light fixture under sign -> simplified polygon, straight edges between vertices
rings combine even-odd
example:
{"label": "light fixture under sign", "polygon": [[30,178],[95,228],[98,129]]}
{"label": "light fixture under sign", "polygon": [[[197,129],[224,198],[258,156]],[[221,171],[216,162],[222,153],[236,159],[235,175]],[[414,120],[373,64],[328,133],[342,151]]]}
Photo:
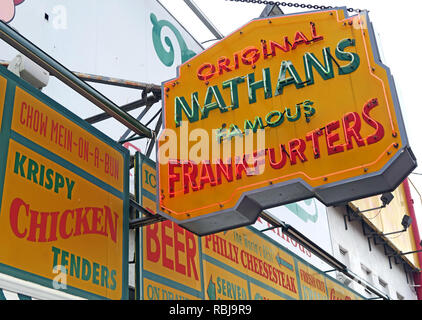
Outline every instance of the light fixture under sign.
{"label": "light fixture under sign", "polygon": [[12,72],[19,77],[28,82],[35,87],[40,90],[48,84],[49,78],[49,73],[31,60],[22,54],[18,54],[8,65],[7,69]]}

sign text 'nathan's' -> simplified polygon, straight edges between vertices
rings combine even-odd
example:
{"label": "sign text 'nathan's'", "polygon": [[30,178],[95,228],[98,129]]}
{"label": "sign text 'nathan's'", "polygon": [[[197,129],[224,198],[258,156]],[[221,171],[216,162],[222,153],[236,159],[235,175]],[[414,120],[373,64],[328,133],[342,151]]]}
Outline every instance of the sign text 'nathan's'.
{"label": "sign text 'nathan's'", "polygon": [[163,83],[164,130],[158,141],[158,212],[200,235],[253,223],[262,209],[315,197],[328,206],[394,189],[417,165],[408,144],[393,80],[388,69],[380,60],[372,26],[366,12],[348,18],[347,10],[342,8],[254,20],[179,67],[179,77]]}

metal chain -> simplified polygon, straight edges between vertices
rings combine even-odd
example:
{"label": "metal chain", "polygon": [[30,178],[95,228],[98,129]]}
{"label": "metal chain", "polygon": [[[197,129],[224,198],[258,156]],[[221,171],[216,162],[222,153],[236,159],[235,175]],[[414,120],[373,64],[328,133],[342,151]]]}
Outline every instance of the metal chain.
{"label": "metal chain", "polygon": [[[332,9],[334,8],[331,6],[305,4],[286,2],[273,1],[261,0],[225,0],[228,1],[240,2],[249,3],[253,3],[269,5],[276,5],[286,7],[302,8],[319,10]],[[348,13],[349,12],[355,12],[359,13],[366,10],[357,9],[353,8],[347,8]]]}

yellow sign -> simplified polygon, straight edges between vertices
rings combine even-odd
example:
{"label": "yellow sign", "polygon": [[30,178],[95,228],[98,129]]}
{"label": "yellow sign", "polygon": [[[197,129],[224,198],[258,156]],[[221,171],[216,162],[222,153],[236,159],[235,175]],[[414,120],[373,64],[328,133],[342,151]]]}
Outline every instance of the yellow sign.
{"label": "yellow sign", "polygon": [[179,290],[164,285],[158,282],[152,281],[147,278],[143,278],[144,288],[144,300],[198,300],[198,297],[191,295]]}
{"label": "yellow sign", "polygon": [[[295,261],[293,257],[270,243],[246,228],[242,228],[226,232],[206,236],[202,238],[202,253],[205,260],[217,265],[221,265],[223,269],[229,269],[232,273],[232,277],[225,277],[229,283],[233,283],[240,287],[242,282],[238,281],[237,277],[241,276],[246,280],[262,288],[271,292],[279,297],[287,299],[299,299],[299,290],[296,275]],[[209,278],[208,274],[210,274],[209,267],[205,267],[205,279]]]}
{"label": "yellow sign", "polygon": [[227,271],[223,268],[217,266],[208,262],[204,262],[205,285],[207,286],[206,295],[206,299],[213,300],[249,300],[248,284],[247,280],[241,277],[235,275]]}
{"label": "yellow sign", "polygon": [[57,104],[13,75],[1,70],[11,83],[17,83],[13,89],[14,99],[5,98],[3,127],[7,127],[1,152],[8,157],[2,160],[1,185],[0,242],[5,244],[0,251],[1,272],[78,296],[91,299],[126,299],[128,290],[127,259],[128,223],[128,152]]}
{"label": "yellow sign", "polygon": [[[203,237],[199,237],[182,228],[172,221],[167,221],[145,226],[142,230],[142,264],[140,268],[143,293],[140,299],[151,300],[163,299],[172,300],[193,299],[222,300],[304,300],[329,299],[326,281],[328,277],[274,242],[270,238],[251,228],[240,228]],[[142,159],[139,166],[142,170],[140,182],[140,199],[148,205],[153,204],[156,196],[151,187],[155,180],[155,163],[141,155]],[[343,286],[332,279],[336,292],[347,292],[352,299],[361,297],[347,289],[339,289]]]}
{"label": "yellow sign", "polygon": [[[144,227],[142,231],[142,246],[143,260],[142,272],[145,291],[145,279],[155,280],[165,278],[164,282],[174,283],[176,287],[175,290],[180,290],[179,287],[182,286],[188,290],[194,296],[200,297],[202,280],[200,262],[199,239],[191,233],[169,220],[162,222],[153,224]],[[145,293],[149,293],[144,291],[144,298],[145,300]]]}
{"label": "yellow sign", "polygon": [[409,148],[391,75],[379,59],[371,23],[366,13],[350,17],[341,8],[322,11],[253,20],[216,44],[180,66],[178,78],[163,83],[164,130],[158,142],[159,213],[181,224],[192,232],[203,235],[251,223],[262,209],[314,196],[327,205],[363,197],[368,194],[393,188],[417,165]]}
{"label": "yellow sign", "polygon": [[52,109],[27,92],[18,87],[16,89],[12,125],[12,129],[25,137],[42,146],[50,151],[59,155],[64,159],[72,163],[118,190],[123,192],[123,185],[124,177],[122,173],[124,165],[124,158],[119,152],[104,142],[93,136],[86,133],[86,129],[67,118],[62,116],[56,111]]}
{"label": "yellow sign", "polygon": [[342,286],[338,283],[332,280],[327,277],[326,279],[326,283],[328,296],[328,300],[364,300],[359,296],[354,293],[350,290]]}
{"label": "yellow sign", "polygon": [[[370,226],[381,233],[385,234],[399,231],[404,229],[401,223],[404,215],[410,216],[403,184],[400,184],[392,193],[394,197],[390,203],[386,206],[382,208],[382,203],[379,196],[371,197],[350,202],[350,206],[357,211],[361,211],[370,210],[360,214]],[[397,252],[410,252],[418,250],[414,238],[414,232],[412,226],[411,226],[404,232],[384,237],[392,246],[396,248]],[[401,256],[405,259],[415,268],[420,268],[419,260],[416,252]],[[379,208],[371,211],[374,208]]]}
{"label": "yellow sign", "polygon": [[325,278],[324,276],[308,266],[300,262],[298,263],[299,269],[299,275],[301,284],[302,298],[304,300],[326,300],[328,299],[326,286],[325,282]]}

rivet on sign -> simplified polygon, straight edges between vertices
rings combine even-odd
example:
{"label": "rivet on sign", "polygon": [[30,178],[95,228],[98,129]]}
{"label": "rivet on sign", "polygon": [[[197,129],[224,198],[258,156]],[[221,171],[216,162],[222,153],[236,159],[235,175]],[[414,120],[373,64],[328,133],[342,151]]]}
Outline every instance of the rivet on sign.
{"label": "rivet on sign", "polygon": [[223,204],[219,204],[220,208],[223,208],[225,206]]}
{"label": "rivet on sign", "polygon": [[326,177],[324,177],[323,180],[326,181],[329,179]]}
{"label": "rivet on sign", "polygon": [[368,170],[368,168],[364,168],[364,172],[367,172]]}
{"label": "rivet on sign", "polygon": [[190,64],[187,64],[187,67],[190,67]]}
{"label": "rivet on sign", "polygon": [[268,23],[271,24],[273,22],[270,20],[268,20]]}
{"label": "rivet on sign", "polygon": [[252,65],[252,69],[255,69],[257,67],[254,65]]}
{"label": "rivet on sign", "polygon": [[396,142],[394,145],[395,148],[398,148],[399,146],[398,142],[397,144]]}
{"label": "rivet on sign", "polygon": [[330,12],[329,15],[332,16],[333,14],[333,12]]}
{"label": "rivet on sign", "polygon": [[350,25],[354,24],[353,23],[353,21],[351,20],[347,23]]}
{"label": "rivet on sign", "polygon": [[392,137],[396,138],[397,137],[397,133],[395,131],[392,135]]}
{"label": "rivet on sign", "polygon": [[209,81],[206,81],[205,84],[208,85],[209,83]]}
{"label": "rivet on sign", "polygon": [[271,181],[269,181],[269,184],[272,185],[274,183]]}
{"label": "rivet on sign", "polygon": [[387,155],[390,155],[392,153],[389,151],[387,151]]}
{"label": "rivet on sign", "polygon": [[243,34],[243,32],[241,31],[238,33]]}
{"label": "rivet on sign", "polygon": [[375,68],[373,67],[370,68],[372,69],[370,70],[375,71]]}

